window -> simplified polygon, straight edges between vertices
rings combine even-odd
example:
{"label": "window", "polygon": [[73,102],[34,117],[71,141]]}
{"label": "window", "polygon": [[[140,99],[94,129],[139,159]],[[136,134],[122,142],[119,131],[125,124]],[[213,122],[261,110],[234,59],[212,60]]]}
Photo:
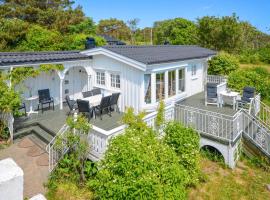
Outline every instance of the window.
{"label": "window", "polygon": [[178,77],[179,75],[179,81],[178,79],[179,83],[179,91],[184,92],[185,88],[185,70],[183,69],[181,69],[177,72],[179,73]]}
{"label": "window", "polygon": [[156,97],[157,101],[158,101],[165,98],[165,73],[158,73],[160,74],[156,74]]}
{"label": "window", "polygon": [[175,71],[169,71],[168,74],[168,88],[169,86],[168,91],[168,96],[171,97],[169,96],[174,96],[176,94],[176,90],[175,85],[176,87],[175,77],[176,79],[175,73],[176,75]]}
{"label": "window", "polygon": [[116,88],[120,88],[120,75],[118,74],[112,74],[110,75],[111,79],[111,87]]}
{"label": "window", "polygon": [[105,85],[105,73],[103,72],[96,72],[96,83],[99,85]]}
{"label": "window", "polygon": [[196,76],[197,71],[197,67],[194,63],[194,65],[192,65],[191,70],[191,74],[192,76]]}
{"label": "window", "polygon": [[144,77],[144,100],[146,104],[150,104],[151,102],[151,75],[149,74],[145,74]]}

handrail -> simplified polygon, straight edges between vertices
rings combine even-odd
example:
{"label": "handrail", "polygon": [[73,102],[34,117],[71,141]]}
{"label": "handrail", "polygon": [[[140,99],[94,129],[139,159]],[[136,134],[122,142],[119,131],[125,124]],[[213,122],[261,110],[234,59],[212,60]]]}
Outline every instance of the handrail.
{"label": "handrail", "polygon": [[227,78],[223,76],[217,75],[207,75],[207,82],[214,83],[218,83],[219,84],[225,82],[227,82]]}
{"label": "handrail", "polygon": [[241,111],[237,112],[234,116],[231,116],[215,112],[204,110],[194,107],[184,105],[180,104],[176,104],[175,119],[183,123],[183,125],[192,127],[199,132],[205,134],[209,135],[216,138],[232,142],[241,134],[242,131],[241,116],[242,118]]}
{"label": "handrail", "polygon": [[222,116],[230,118],[235,118],[240,112],[240,110],[236,112],[233,116],[221,113],[215,112],[216,111],[211,111],[203,109],[202,109],[195,107],[190,106],[181,104],[182,103],[177,103],[176,105],[178,106],[190,108],[190,109],[195,110],[202,112],[205,112],[219,116]]}
{"label": "handrail", "polygon": [[251,115],[247,112],[244,109],[243,112],[243,126],[244,126],[243,130],[243,134],[246,136],[258,146],[259,146],[264,153],[268,156],[270,156],[270,140],[269,142],[270,134],[270,130],[256,117]]}
{"label": "handrail", "polygon": [[47,145],[45,149],[46,149],[47,153],[49,148],[53,143],[54,143],[58,136],[59,137],[61,135],[67,130],[68,126],[67,124],[64,124],[58,132],[53,138]]}

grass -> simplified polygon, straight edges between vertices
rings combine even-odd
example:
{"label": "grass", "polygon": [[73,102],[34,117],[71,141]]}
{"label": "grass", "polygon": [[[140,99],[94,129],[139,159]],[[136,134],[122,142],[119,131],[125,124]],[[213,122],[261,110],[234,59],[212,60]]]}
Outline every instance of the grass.
{"label": "grass", "polygon": [[57,188],[54,190],[50,190],[47,194],[46,196],[48,200],[89,200],[94,199],[94,196],[92,192],[88,189],[84,187],[78,187],[75,183],[69,182],[58,182],[57,184]]}
{"label": "grass", "polygon": [[212,161],[206,156],[202,156],[201,163],[201,167],[206,177],[205,182],[201,183],[195,188],[190,189],[189,194],[189,199],[192,200],[253,200],[257,200],[270,199],[270,191],[266,190],[266,185],[270,183],[270,175],[269,171],[259,167],[256,163],[245,158],[238,162],[237,166],[234,170],[224,167],[224,165],[219,162]]}
{"label": "grass", "polygon": [[264,64],[240,64],[240,68],[246,69],[247,68],[257,67],[261,67],[266,68],[270,73],[270,64],[266,64],[262,63]]}

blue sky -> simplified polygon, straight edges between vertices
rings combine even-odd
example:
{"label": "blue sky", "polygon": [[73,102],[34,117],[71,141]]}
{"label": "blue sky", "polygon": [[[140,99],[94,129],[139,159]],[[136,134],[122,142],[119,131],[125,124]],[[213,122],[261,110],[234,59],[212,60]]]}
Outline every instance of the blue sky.
{"label": "blue sky", "polygon": [[188,18],[186,19],[194,20],[199,17],[207,15],[221,16],[230,15],[234,12],[239,16],[241,20],[246,20],[250,22],[259,29],[264,32],[269,33],[270,23],[270,0],[75,0],[76,4],[80,4],[87,16],[92,17],[96,23],[101,19],[112,18],[118,18],[126,21],[133,18],[139,18],[140,20],[139,26],[141,27],[152,26],[154,21],[179,17]]}

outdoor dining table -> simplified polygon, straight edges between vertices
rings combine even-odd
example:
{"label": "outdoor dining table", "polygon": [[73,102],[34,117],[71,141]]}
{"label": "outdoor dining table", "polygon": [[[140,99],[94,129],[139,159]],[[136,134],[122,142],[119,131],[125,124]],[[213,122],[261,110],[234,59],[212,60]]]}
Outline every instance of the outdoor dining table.
{"label": "outdoor dining table", "polygon": [[234,111],[236,108],[236,104],[237,98],[239,95],[239,93],[237,92],[229,91],[225,90],[225,91],[220,92],[220,98],[221,102],[220,103],[220,107],[222,107],[224,103],[224,99],[222,98],[226,97],[232,99],[233,105],[233,107]]}
{"label": "outdoor dining table", "polygon": [[101,100],[103,96],[102,94],[97,94],[99,95],[96,95],[84,98],[81,100],[89,101],[90,106],[93,107],[100,105]]}
{"label": "outdoor dining table", "polygon": [[83,98],[82,100],[89,101],[90,106],[93,107],[100,105],[100,103],[102,99],[102,97],[113,95],[111,93],[107,93],[105,94],[100,94],[88,97]]}

